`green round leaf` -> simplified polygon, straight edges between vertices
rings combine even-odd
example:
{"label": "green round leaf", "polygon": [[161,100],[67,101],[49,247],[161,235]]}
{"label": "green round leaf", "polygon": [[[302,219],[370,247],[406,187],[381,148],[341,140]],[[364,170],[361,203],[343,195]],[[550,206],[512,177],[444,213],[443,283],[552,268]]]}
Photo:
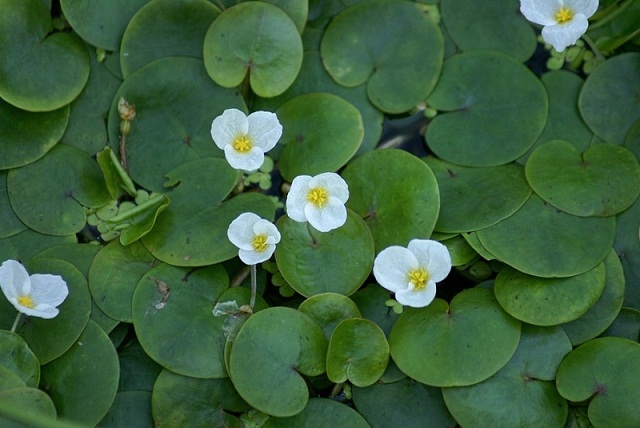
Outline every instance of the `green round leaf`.
{"label": "green round leaf", "polygon": [[547,326],[560,324],[575,320],[584,314],[598,299],[602,293],[605,285],[605,264],[601,262],[598,266],[582,274],[570,277],[560,278],[541,278],[528,275],[506,266],[495,279],[494,290],[497,300],[507,313],[520,320],[534,325]]}
{"label": "green round leaf", "polygon": [[346,223],[341,227],[326,233],[319,232],[305,223],[296,222],[283,215],[276,224],[283,238],[276,248],[275,255],[279,270],[286,281],[296,291],[306,297],[322,293],[331,292],[348,296],[354,293],[364,282],[371,272],[374,255],[373,239],[365,222],[352,211],[348,211]]}
{"label": "green round leaf", "polygon": [[429,237],[433,231],[438,215],[440,207],[438,184],[432,171],[426,164],[416,157],[404,151],[395,149],[375,150],[360,157],[348,165],[342,174],[349,186],[350,194],[347,206],[365,219],[373,235],[377,252],[391,245],[407,245],[410,240],[419,237]]}
{"label": "green round leaf", "polygon": [[89,75],[89,57],[84,43],[74,34],[58,32],[49,34],[51,25],[50,12],[37,0],[1,0],[0,9],[7,12],[0,15],[0,57],[0,96],[6,101],[19,108],[30,111],[49,111],[58,109],[68,104],[77,97],[86,83]]}
{"label": "green round leaf", "polygon": [[565,355],[571,351],[569,340],[560,328],[543,328],[530,326],[523,324],[520,342],[514,355],[507,365],[490,378],[475,385],[443,389],[443,396],[447,406],[458,423],[463,426],[485,426],[510,428],[516,426],[563,427],[569,410],[567,403],[558,393],[553,382],[557,368]]}
{"label": "green round leaf", "polygon": [[336,171],[347,163],[356,152],[362,141],[364,133],[362,120],[358,109],[343,99],[335,95],[324,93],[313,93],[299,96],[285,103],[277,110],[277,114],[284,128],[284,132],[279,144],[286,144],[280,158],[280,169],[282,176],[288,181],[292,181],[297,175],[316,175],[323,172]]}
{"label": "green round leaf", "polygon": [[374,428],[394,427],[429,426],[451,428],[456,427],[456,422],[451,416],[443,401],[441,389],[428,386],[410,379],[405,379],[400,381],[388,384],[378,383],[365,388],[352,387],[353,400],[357,410],[369,423]]}
{"label": "green round leaf", "polygon": [[[7,179],[7,187],[12,207],[19,219],[33,230],[41,233],[61,236],[73,234],[82,230],[86,223],[85,207],[92,208],[103,206],[110,198],[101,172],[96,162],[83,152],[70,146],[58,144],[46,156],[35,162],[21,168],[10,170]],[[55,176],[55,181],[49,178]]]}
{"label": "green round leaf", "polygon": [[151,268],[156,260],[139,242],[124,247],[115,241],[101,249],[92,262],[88,277],[89,287],[94,300],[99,308],[108,316],[119,321],[132,323],[132,300],[137,284]]}
{"label": "green round leaf", "polygon": [[237,419],[224,411],[242,412],[248,410],[249,406],[241,399],[228,378],[218,379],[199,379],[183,376],[164,370],[158,377],[153,390],[152,401],[153,415],[156,426],[179,427],[231,426],[229,427],[243,426]]}
{"label": "green round leaf", "polygon": [[514,353],[520,339],[520,322],[503,311],[496,301],[491,289],[475,288],[466,290],[456,295],[449,305],[441,299],[435,299],[429,306],[420,309],[406,308],[394,325],[389,336],[391,354],[398,367],[411,378],[431,386],[463,386],[478,383],[490,377],[506,364]]}
{"label": "green round leaf", "polygon": [[460,234],[440,242],[447,247],[450,254],[452,262],[452,266],[456,267],[459,266],[465,266],[478,258],[478,254],[464,238]]}
{"label": "green round leaf", "polygon": [[327,376],[332,382],[341,383],[348,381],[355,386],[364,387],[372,385],[378,381],[386,369],[389,359],[389,347],[384,332],[372,321],[356,318],[344,320],[337,325],[330,339],[327,354]]}
{"label": "green round leaf", "polygon": [[640,400],[640,391],[637,387],[637,380],[640,376],[640,344],[623,338],[607,337],[592,340],[580,346],[566,356],[558,370],[556,384],[559,393],[568,400],[576,402],[590,400],[588,407],[588,416],[591,423],[597,427],[604,426],[635,427],[640,419],[640,409],[637,405]]}
{"label": "green round leaf", "polygon": [[151,392],[157,379],[163,368],[159,365],[146,354],[139,342],[136,340],[119,347],[120,380],[118,387],[118,392],[141,391]]}
{"label": "green round leaf", "polygon": [[602,335],[605,336],[612,336],[626,338],[633,341],[637,341],[640,340],[640,311],[630,308],[623,307],[617,317]]}
{"label": "green round leaf", "polygon": [[[11,406],[13,408],[21,410],[31,416],[45,416],[41,421],[54,421],[56,417],[56,408],[50,397],[44,392],[39,389],[28,387],[18,387],[0,391],[0,401],[5,405]],[[5,428],[20,428],[27,425],[9,420],[0,416],[0,424]]]}
{"label": "green round leaf", "polygon": [[532,148],[522,157],[518,161],[524,163],[533,150],[545,142],[556,139],[560,139],[570,142],[581,152],[585,151],[589,146],[593,137],[592,133],[583,121],[577,106],[577,100],[584,82],[577,74],[566,70],[546,72],[541,78],[549,97],[549,112],[546,124],[542,133]]}
{"label": "green round leaf", "polygon": [[85,40],[91,44],[109,51],[118,51],[125,28],[134,15],[148,0],[111,0],[107,2],[95,2],[91,0],[60,0],[62,11],[74,30]]}
{"label": "green round leaf", "polygon": [[9,331],[0,330],[0,366],[9,370],[13,373],[19,376],[25,386],[34,387],[38,387],[40,376],[40,365],[38,360],[25,341],[18,335]]}
{"label": "green round leaf", "polygon": [[157,220],[153,229],[142,238],[143,245],[157,258],[167,263],[178,266],[201,266],[213,264],[228,260],[238,254],[238,250],[227,238],[228,225],[243,212],[252,212],[268,220],[272,220],[275,214],[275,206],[268,197],[254,192],[239,195],[222,202],[234,187],[239,174],[229,166],[226,160],[207,158],[185,164],[168,173],[165,187],[174,187],[169,195],[171,203]]}
{"label": "green round leaf", "polygon": [[623,147],[611,144],[598,144],[589,148],[582,154],[570,143],[560,140],[553,140],[538,147],[530,156],[527,162],[525,171],[529,182],[534,191],[545,201],[570,214],[587,217],[594,216],[604,217],[618,214],[630,207],[640,194],[640,165],[637,158],[629,151]]}
{"label": "green round leaf", "polygon": [[70,105],[69,123],[60,142],[67,145],[73,146],[84,151],[90,155],[94,155],[108,144],[107,128],[104,120],[108,115],[114,95],[122,82],[110,72],[103,62],[98,62],[97,55],[94,48],[90,46],[90,73],[87,83],[81,93]]}
{"label": "green round leaf", "polygon": [[[335,82],[324,68],[319,51],[305,50],[300,73],[292,85],[282,95],[271,98],[257,98],[253,107],[257,110],[275,111],[284,103],[300,95],[318,92],[324,92],[336,95],[349,102],[358,109],[362,119],[364,131],[364,136],[356,154],[363,154],[373,149],[379,141],[382,132],[383,114],[371,104],[367,96],[365,83],[354,87],[345,87]],[[288,129],[285,125],[284,131],[286,137]],[[330,127],[324,131],[330,131]]]}
{"label": "green round leaf", "polygon": [[403,113],[415,107],[427,97],[435,85],[441,70],[444,52],[444,43],[442,34],[437,25],[412,2],[399,1],[373,0],[357,4],[345,10],[333,18],[322,36],[321,52],[325,68],[339,84],[351,87],[367,82],[367,93],[372,103],[386,113]]}
{"label": "green round leaf", "polygon": [[139,10],[129,22],[124,33],[120,47],[120,62],[123,74],[125,78],[133,72],[159,58],[174,56],[180,56],[202,58],[202,47],[205,35],[212,22],[220,14],[220,9],[208,0],[160,0],[148,3]]}
{"label": "green round leaf", "polygon": [[586,123],[597,136],[610,143],[622,144],[633,123],[640,118],[640,53],[627,53],[612,57],[593,71],[586,80],[579,98],[579,109]]}
{"label": "green round leaf", "polygon": [[337,325],[344,320],[351,318],[360,318],[361,316],[359,309],[351,299],[341,294],[333,293],[326,293],[316,294],[303,301],[298,308],[298,310],[313,319],[323,330],[327,338],[330,338]]}
{"label": "green round leaf", "polygon": [[125,392],[118,392],[115,396],[113,403],[108,412],[100,422],[99,427],[111,427],[128,426],[135,422],[136,426],[145,427],[153,427],[153,420],[151,412],[151,393],[147,391],[127,391]]}
{"label": "green round leaf", "polygon": [[2,141],[2,156],[0,160],[0,169],[16,168],[36,161],[46,154],[61,138],[67,125],[69,117],[69,107],[67,106],[48,112],[30,112],[16,108],[0,99],[0,141]]}
{"label": "green round leaf", "polygon": [[0,366],[0,391],[8,389],[16,388],[21,387],[25,387],[25,383],[17,373],[1,365]]}
{"label": "green round leaf", "polygon": [[169,57],[160,59],[132,73],[122,84],[114,97],[109,116],[109,139],[115,152],[118,153],[119,130],[120,118],[117,111],[118,102],[121,97],[136,108],[136,117],[132,122],[126,145],[129,173],[133,180],[146,189],[162,193],[165,175],[182,164],[205,157],[222,157],[224,153],[213,144],[210,132],[212,120],[228,108],[246,109],[240,95],[234,90],[224,89],[213,83],[206,73],[202,61],[194,58]]}
{"label": "green round leaf", "polygon": [[296,26],[289,16],[276,6],[261,2],[249,2],[236,5],[225,10],[213,23],[206,34],[204,42],[204,60],[206,69],[211,79],[221,86],[229,88],[240,85],[245,79],[247,72],[251,89],[260,97],[270,97],[278,95],[287,89],[295,79],[300,69],[302,61],[302,42]]}
{"label": "green round leaf", "polygon": [[42,367],[42,375],[41,388],[48,392],[57,408],[59,417],[87,425],[94,425],[102,419],[109,409],[115,397],[119,378],[119,368],[116,350],[106,334],[94,322],[89,321],[77,341],[65,354],[48,364]]}
{"label": "green round leaf", "polygon": [[576,346],[596,337],[605,331],[617,317],[623,305],[625,285],[625,278],[621,263],[615,252],[612,250],[604,260],[605,274],[605,287],[597,302],[589,308],[590,309],[579,318],[571,322],[562,325],[562,327],[569,337],[573,346]]}
{"label": "green round leaf", "polygon": [[459,165],[484,167],[504,164],[519,158],[535,143],[545,126],[548,110],[548,97],[543,85],[530,70],[516,60],[503,53],[487,51],[473,51],[455,55],[445,61],[441,77],[427,101],[430,107],[443,111],[430,123],[425,137],[428,146],[438,157]]}
{"label": "green round leaf", "polygon": [[[449,0],[441,2],[441,9],[442,17],[447,30],[454,41],[463,51],[482,50],[491,50],[500,51],[508,54],[520,61],[525,61],[533,55],[537,44],[536,36],[531,26],[519,11],[519,3],[514,0],[501,0],[482,3],[475,0]],[[505,37],[506,33],[510,37]]]}
{"label": "green round leaf", "polygon": [[[322,330],[313,320],[300,312],[287,307],[276,307],[263,310],[254,314],[244,323],[233,344],[229,360],[229,374],[236,389],[242,398],[250,405],[261,412],[280,417],[292,416],[301,412],[307,404],[309,397],[308,388],[302,376],[316,376],[324,373],[327,341]],[[274,385],[278,385],[278,393],[274,395]]]}
{"label": "green round leaf", "polygon": [[282,418],[272,417],[268,419],[264,427],[269,428],[308,427],[321,428],[349,427],[351,428],[369,428],[370,426],[360,414],[348,406],[331,399],[321,398],[312,398],[308,402],[304,409],[298,415]]}
{"label": "green round leaf", "polygon": [[492,225],[512,215],[524,204],[531,194],[531,189],[527,183],[523,168],[515,164],[510,164],[485,168],[473,168],[455,165],[438,159],[434,157],[427,157],[424,161],[430,166],[437,180],[440,194],[440,211],[435,230],[442,232],[454,233],[475,231]]}
{"label": "green round leaf", "polygon": [[[78,241],[76,235],[58,236],[44,235],[27,228],[23,230],[0,240],[0,260],[14,259],[15,260],[28,260],[40,252],[48,248],[64,243],[74,243]],[[3,315],[0,310],[0,320]]]}
{"label": "green round leaf", "polygon": [[149,271],[139,282],[133,297],[133,321],[139,341],[147,354],[162,366],[176,373],[199,378],[220,378],[226,376],[223,353],[226,340],[223,324],[226,317],[214,317],[212,311],[219,297],[228,286],[228,277],[223,268],[218,265],[194,271],[162,264]]}
{"label": "green round leaf", "polygon": [[0,171],[0,238],[5,238],[14,235],[23,231],[27,228],[18,218],[11,207],[7,191],[6,181],[7,173],[3,171]]}
{"label": "green round leaf", "polygon": [[[17,332],[25,341],[36,356],[41,364],[45,364],[66,352],[82,332],[88,320],[91,307],[91,299],[85,278],[74,266],[67,262],[62,260],[46,258],[37,258],[28,262],[25,266],[30,274],[48,274],[59,275],[67,284],[69,293],[66,299],[58,308],[60,313],[52,319],[46,319],[34,317],[22,317],[24,324],[18,327]],[[17,312],[5,299],[0,299],[1,312],[8,312],[14,319]]]}
{"label": "green round leaf", "polygon": [[524,273],[542,277],[563,277],[574,276],[592,269],[604,259],[611,248],[615,234],[615,218],[589,218],[572,216],[554,208],[534,194],[529,199],[515,214],[493,226],[477,231],[481,244],[501,261]]}
{"label": "green round leaf", "polygon": [[640,284],[640,250],[638,234],[638,230],[640,226],[640,197],[632,206],[624,212],[616,216],[616,235],[614,244],[614,248],[619,257],[622,264],[626,281],[629,286],[625,286],[625,306],[640,309],[640,287],[635,287],[630,284]]}
{"label": "green round leaf", "polygon": [[391,298],[390,292],[377,284],[371,284],[359,290],[349,298],[356,303],[361,313],[363,318],[371,320],[383,330],[387,336],[399,315],[385,305],[385,302]]}

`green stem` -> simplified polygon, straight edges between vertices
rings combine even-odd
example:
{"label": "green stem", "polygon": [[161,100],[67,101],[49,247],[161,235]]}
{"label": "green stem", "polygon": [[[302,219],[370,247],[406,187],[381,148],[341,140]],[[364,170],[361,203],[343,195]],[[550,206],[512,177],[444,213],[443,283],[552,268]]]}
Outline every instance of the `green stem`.
{"label": "green stem", "polygon": [[15,333],[16,330],[22,315],[21,311],[20,313],[19,311],[18,313],[13,324],[11,328],[11,332],[14,333]]}
{"label": "green stem", "polygon": [[589,46],[595,55],[599,63],[600,62],[604,62],[605,60],[604,56],[602,55],[597,46],[595,42],[586,34],[585,33],[582,37],[583,39]]}
{"label": "green stem", "polygon": [[250,306],[253,311],[253,309],[255,304],[257,292],[257,268],[255,264],[251,266],[251,291]]}
{"label": "green stem", "polygon": [[620,14],[626,10],[635,0],[628,0],[616,8],[615,4],[613,4],[606,10],[601,14],[597,13],[597,19],[593,24],[589,26],[589,30],[591,31],[602,27],[611,21]]}

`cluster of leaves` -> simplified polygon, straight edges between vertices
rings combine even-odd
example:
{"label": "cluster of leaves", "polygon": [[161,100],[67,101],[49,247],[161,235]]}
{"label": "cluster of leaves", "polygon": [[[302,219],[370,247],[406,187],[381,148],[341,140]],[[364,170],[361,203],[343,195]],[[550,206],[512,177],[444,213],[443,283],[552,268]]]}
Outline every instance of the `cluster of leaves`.
{"label": "cluster of leaves", "polygon": [[[0,0],[0,260],[20,259],[30,272],[61,275],[70,292],[54,320],[29,319],[14,334],[9,331],[16,314],[9,302],[0,302],[0,415],[28,423],[50,423],[54,416],[87,425],[122,426],[133,420],[164,426],[488,426],[639,425],[637,378],[640,374],[640,201],[640,63],[638,2],[603,1],[601,21],[589,34],[609,58],[591,69],[588,77],[566,69],[535,75],[536,30],[518,12],[517,0],[440,0],[303,1],[113,0],[101,3],[73,0]],[[338,170],[350,187],[346,225],[324,234],[281,215],[276,223],[282,235],[273,263],[258,270],[259,295],[253,315],[233,309],[249,302],[247,272],[225,234],[229,223],[244,211],[275,221],[277,205],[264,192],[271,181]],[[390,245],[405,245],[412,239],[438,239],[448,246],[459,275],[443,285],[431,306],[396,313],[386,305],[390,293],[370,281],[374,255]],[[210,138],[211,120],[228,108],[275,111],[285,130],[281,142],[270,154],[277,163],[245,178],[229,166]],[[415,112],[420,105],[430,114],[424,140],[431,155],[422,159],[402,149],[378,149],[384,120]],[[122,145],[119,99],[137,107]],[[211,314],[216,304],[235,301],[223,317]],[[284,291],[279,296],[268,276]]]}

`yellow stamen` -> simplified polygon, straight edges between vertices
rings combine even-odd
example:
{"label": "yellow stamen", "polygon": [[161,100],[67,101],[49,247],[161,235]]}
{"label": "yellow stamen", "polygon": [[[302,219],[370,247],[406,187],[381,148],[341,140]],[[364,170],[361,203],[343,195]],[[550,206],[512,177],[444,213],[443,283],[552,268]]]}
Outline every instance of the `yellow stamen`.
{"label": "yellow stamen", "polygon": [[420,290],[424,289],[429,279],[428,272],[422,268],[418,268],[413,270],[408,273],[409,280],[414,286],[414,290]]}
{"label": "yellow stamen", "polygon": [[263,234],[262,235],[258,235],[254,236],[252,243],[254,250],[258,252],[262,252],[266,250],[267,246],[267,239],[268,239],[267,235]]}
{"label": "yellow stamen", "polygon": [[30,296],[29,295],[25,295],[18,298],[18,303],[22,306],[29,308],[34,308],[35,306]]}
{"label": "yellow stamen", "polygon": [[235,138],[233,142],[233,148],[237,151],[241,153],[245,153],[249,151],[253,146],[250,139],[246,136],[241,135]]}
{"label": "yellow stamen", "polygon": [[317,187],[310,190],[307,195],[307,201],[315,205],[321,209],[327,202],[328,198],[328,194],[327,190],[321,187]]}
{"label": "yellow stamen", "polygon": [[563,7],[557,11],[555,15],[555,18],[558,24],[562,24],[566,22],[571,21],[574,15],[573,11],[567,7]]}

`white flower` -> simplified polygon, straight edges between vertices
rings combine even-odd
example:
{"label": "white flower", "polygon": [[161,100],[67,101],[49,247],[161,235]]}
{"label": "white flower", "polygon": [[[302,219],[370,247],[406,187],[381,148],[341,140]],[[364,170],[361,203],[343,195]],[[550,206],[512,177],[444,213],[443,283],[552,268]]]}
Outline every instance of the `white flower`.
{"label": "white flower", "polygon": [[572,45],[585,33],[588,27],[588,18],[592,16],[598,8],[599,3],[598,0],[521,0],[520,12],[530,21],[544,26],[542,30],[542,35],[545,41],[553,46],[556,51],[560,52],[564,50],[567,46]]}
{"label": "white flower", "polygon": [[374,261],[373,272],[376,279],[381,286],[395,293],[396,300],[401,304],[414,307],[423,307],[429,305],[434,299],[436,292],[436,283],[446,278],[451,269],[451,259],[447,247],[437,241],[413,239],[406,248],[397,246],[391,246],[380,252]]}
{"label": "white flower", "polygon": [[18,262],[14,260],[6,260],[0,267],[0,286],[5,296],[19,312],[32,316],[49,319],[57,316],[59,312],[57,308],[66,298],[68,294],[68,288],[66,283],[59,275],[43,274],[34,274],[30,276],[24,267]]}
{"label": "white flower", "polygon": [[322,173],[313,177],[305,175],[295,177],[287,197],[286,206],[288,216],[295,221],[300,222],[308,221],[317,231],[326,232],[344,225],[347,215],[345,204],[349,197],[348,184],[336,173]]}
{"label": "white flower", "polygon": [[253,213],[248,212],[239,215],[236,219],[232,221],[228,228],[227,235],[232,244],[239,248],[239,257],[246,265],[253,265],[267,260],[271,257],[275,250],[276,244],[280,242],[281,236],[275,225]]}
{"label": "white flower", "polygon": [[216,145],[225,152],[225,156],[230,165],[235,169],[250,171],[258,170],[264,162],[264,153],[270,150],[276,145],[282,134],[282,128],[275,113],[260,111],[252,113],[247,117],[244,113],[236,109],[228,109],[213,120],[211,128],[211,135]]}

